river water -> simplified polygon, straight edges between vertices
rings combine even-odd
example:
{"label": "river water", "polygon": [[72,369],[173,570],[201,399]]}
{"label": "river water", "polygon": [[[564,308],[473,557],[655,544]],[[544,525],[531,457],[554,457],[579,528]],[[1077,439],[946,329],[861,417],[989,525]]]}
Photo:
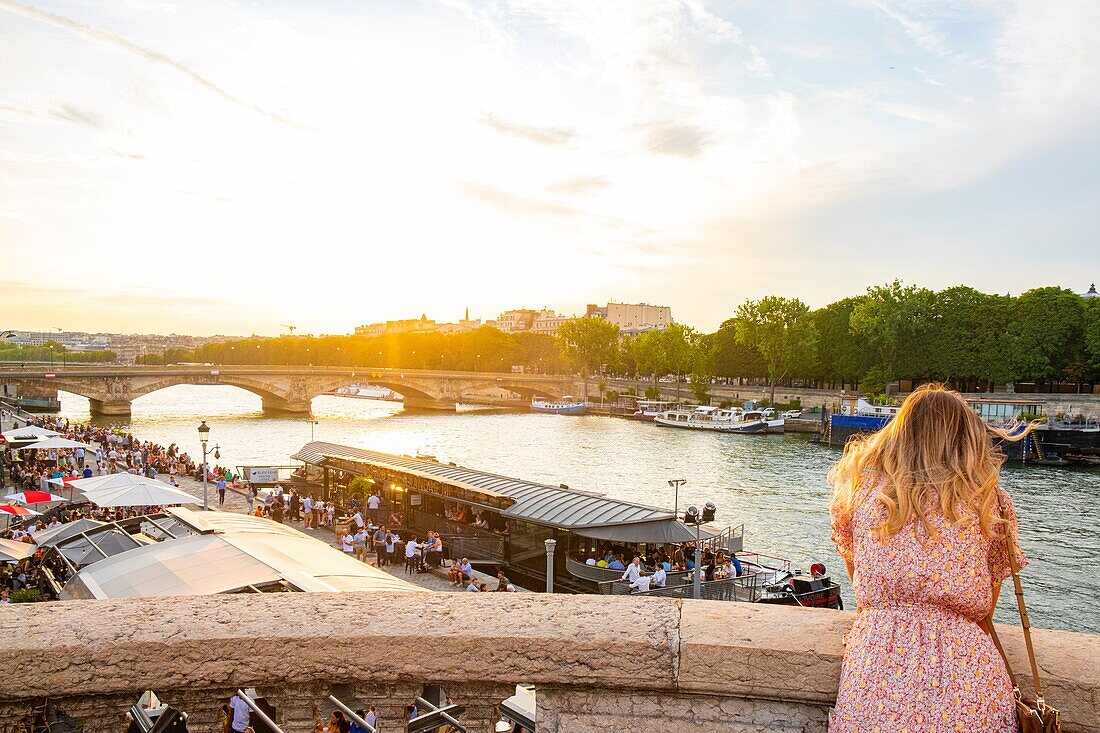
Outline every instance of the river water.
{"label": "river water", "polygon": [[[577,417],[473,410],[450,413],[407,413],[400,404],[321,395],[313,401],[314,425],[306,418],[264,416],[259,397],[230,386],[176,386],[137,399],[126,427],[141,438],[164,444],[176,443],[193,455],[200,454],[196,428],[204,418],[211,429],[210,440],[221,447],[221,465],[290,465],[289,456],[315,435],[316,439],[399,454],[425,453],[472,468],[591,491],[648,504],[672,507],[673,495],[667,479],[686,478],[679,497],[680,507],[714,501],[720,526],[745,524],[745,549],[788,558],[799,568],[821,560],[843,584],[846,607],[855,608],[851,589],[829,536],[827,471],[840,452],[810,444],[806,435],[744,436],[658,428],[648,423],[594,416]],[[1014,498],[1021,520],[1021,542],[1032,563],[1023,573],[1026,598],[1034,626],[1100,633],[1100,511],[1097,507],[1100,471],[1087,469],[1008,467],[1003,470],[1003,483]],[[62,392],[62,414],[72,420],[88,421],[88,401]],[[1010,583],[1002,593],[997,619],[1005,623],[1018,623]]]}

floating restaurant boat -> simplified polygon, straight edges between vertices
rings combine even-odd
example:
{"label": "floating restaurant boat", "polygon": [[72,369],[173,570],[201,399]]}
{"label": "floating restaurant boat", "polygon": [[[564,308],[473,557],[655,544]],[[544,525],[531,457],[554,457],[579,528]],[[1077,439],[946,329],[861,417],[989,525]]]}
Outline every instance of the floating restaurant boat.
{"label": "floating restaurant boat", "polygon": [[[352,479],[365,477],[382,495],[389,508],[404,515],[407,532],[422,536],[430,530],[442,534],[446,557],[468,557],[473,564],[503,569],[511,580],[527,588],[545,587],[547,579],[547,540],[555,540],[552,573],[555,591],[619,594],[629,590],[626,583],[617,583],[623,572],[589,564],[599,552],[613,548],[629,556],[651,554],[660,548],[681,547],[698,539],[703,547],[727,553],[743,551],[744,526],[716,529],[711,525],[687,525],[673,511],[620,500],[559,485],[553,486],[471,469],[449,463],[394,455],[315,440],[291,457],[322,470],[322,497],[344,496]],[[800,574],[785,560],[749,553],[738,556],[747,570],[742,576],[703,582],[702,597],[713,599],[839,607],[839,586],[821,574]],[[692,588],[687,573],[670,573],[666,588],[651,590],[649,594],[691,598]],[[803,581],[815,582],[818,588],[803,587]]]}
{"label": "floating restaurant boat", "polygon": [[[1048,465],[1087,464],[1091,461],[1072,461],[1065,458],[1100,453],[1100,424],[1063,423],[1049,420],[1036,426],[1032,432],[1022,440],[1014,442],[999,441],[999,446],[1009,460]],[[873,405],[855,395],[842,398],[840,412],[830,416],[827,431],[827,444],[834,446],[842,446],[855,435],[880,430],[896,415],[901,407]],[[969,406],[991,425],[1011,429],[1020,429],[1023,423],[1037,418],[1044,419],[1045,403],[1034,399],[984,398],[966,398]]]}
{"label": "floating restaurant boat", "polygon": [[782,433],[784,428],[784,419],[778,418],[769,420],[759,411],[745,411],[740,408],[721,408],[701,405],[693,410],[683,409],[670,410],[656,415],[653,421],[657,426],[705,430],[733,433]]}
{"label": "floating restaurant boat", "polygon": [[568,395],[559,401],[540,399],[531,400],[531,409],[535,412],[555,414],[580,415],[585,412],[586,403],[576,401],[573,397]]}

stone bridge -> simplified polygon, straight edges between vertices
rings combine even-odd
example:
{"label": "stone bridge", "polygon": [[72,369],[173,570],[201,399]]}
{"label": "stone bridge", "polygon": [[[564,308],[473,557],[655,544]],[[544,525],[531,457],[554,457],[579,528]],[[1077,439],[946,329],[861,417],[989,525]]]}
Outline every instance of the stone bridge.
{"label": "stone bridge", "polygon": [[[406,594],[390,593],[279,593],[8,605],[0,614],[6,674],[0,676],[0,733],[14,732],[29,708],[48,696],[53,714],[73,719],[87,733],[125,731],[124,714],[144,690],[153,689],[166,703],[189,714],[192,733],[215,732],[219,707],[235,689],[252,687],[276,707],[276,720],[287,733],[310,733],[316,719],[328,719],[330,693],[355,707],[378,706],[384,731],[403,731],[402,711],[429,684],[440,685],[453,702],[465,708],[460,720],[474,733],[490,733],[500,705],[521,682],[535,686],[538,733],[648,733],[749,732],[826,733],[828,710],[835,701],[845,637],[854,613],[741,603],[536,594],[435,594],[426,602],[410,603]],[[1063,711],[1063,731],[1100,732],[1100,636],[1038,629],[1033,633],[1047,700]],[[1028,670],[1019,626],[998,628],[1016,671]]]}
{"label": "stone bridge", "polygon": [[402,395],[408,407],[453,410],[456,402],[517,406],[528,403],[533,396],[559,398],[572,387],[572,376],[370,368],[235,366],[100,367],[68,367],[51,371],[41,369],[0,369],[0,383],[35,392],[59,390],[87,397],[94,413],[106,415],[129,415],[133,399],[168,387],[184,384],[235,386],[261,396],[265,411],[308,414],[314,397],[354,383],[368,383],[389,388]]}

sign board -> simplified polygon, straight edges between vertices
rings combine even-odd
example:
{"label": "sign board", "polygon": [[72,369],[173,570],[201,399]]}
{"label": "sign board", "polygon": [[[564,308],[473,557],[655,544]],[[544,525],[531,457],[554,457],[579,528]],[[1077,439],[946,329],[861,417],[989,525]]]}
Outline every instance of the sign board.
{"label": "sign board", "polygon": [[421,494],[416,493],[412,493],[410,496],[410,506],[420,506],[422,502]]}
{"label": "sign board", "polygon": [[55,378],[56,374],[51,372],[47,372],[42,376],[46,379],[51,379]]}
{"label": "sign board", "polygon": [[250,483],[267,484],[274,484],[279,482],[279,472],[278,468],[249,468],[249,477],[248,479]]}

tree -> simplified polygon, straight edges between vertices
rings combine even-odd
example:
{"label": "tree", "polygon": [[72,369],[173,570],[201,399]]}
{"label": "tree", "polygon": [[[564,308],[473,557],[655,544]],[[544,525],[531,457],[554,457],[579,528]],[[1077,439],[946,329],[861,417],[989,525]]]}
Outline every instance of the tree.
{"label": "tree", "polygon": [[1084,330],[1083,339],[1084,343],[1086,378],[1093,383],[1100,381],[1100,298],[1091,298],[1086,301],[1085,307]]}
{"label": "tree", "polygon": [[827,382],[834,386],[838,382],[842,389],[847,384],[856,385],[871,367],[869,352],[863,339],[853,334],[850,323],[852,310],[864,299],[860,296],[837,301],[811,313],[818,338],[817,356],[812,375],[822,382]]}
{"label": "tree", "polygon": [[1083,363],[1085,347],[1085,300],[1071,290],[1055,287],[1043,287],[1024,292],[1018,299],[1018,311],[1013,330],[1018,341],[1018,355],[1021,378],[1037,381],[1058,380],[1065,376],[1067,367]]}
{"label": "tree", "polygon": [[853,332],[862,338],[875,356],[875,379],[884,383],[887,396],[894,380],[904,376],[924,376],[917,365],[927,350],[927,338],[932,329],[932,291],[914,286],[904,286],[898,279],[888,285],[868,288],[866,297],[852,309],[850,323]]}
{"label": "tree", "polygon": [[660,332],[656,331],[648,331],[631,340],[631,348],[633,359],[639,374],[645,374],[652,379],[653,389],[658,389],[658,375],[668,371],[668,365],[667,358]]}
{"label": "tree", "polygon": [[764,360],[767,370],[771,404],[775,403],[775,391],[777,383],[792,373],[808,370],[814,358],[816,335],[808,308],[801,300],[784,298],[780,296],[767,296],[757,301],[747,301],[737,309],[737,339],[741,344],[754,344]]}
{"label": "tree", "polygon": [[562,354],[577,368],[581,370],[584,381],[584,400],[588,399],[588,379],[595,368],[609,361],[613,356],[619,337],[619,328],[614,324],[599,318],[582,317],[569,320],[563,323],[558,331],[557,337]]}
{"label": "tree", "polygon": [[752,378],[765,376],[767,369],[756,345],[740,343],[737,338],[737,318],[731,318],[724,322],[716,333],[712,335],[710,351],[715,375],[727,378]]}
{"label": "tree", "polygon": [[692,328],[679,324],[674,323],[658,333],[657,339],[664,354],[664,360],[670,370],[678,378],[692,369],[695,354],[697,335]]}
{"label": "tree", "polygon": [[691,386],[694,397],[701,404],[710,404],[709,391],[714,374],[713,361],[711,350],[712,337],[702,336],[697,341],[695,349],[691,377]]}

